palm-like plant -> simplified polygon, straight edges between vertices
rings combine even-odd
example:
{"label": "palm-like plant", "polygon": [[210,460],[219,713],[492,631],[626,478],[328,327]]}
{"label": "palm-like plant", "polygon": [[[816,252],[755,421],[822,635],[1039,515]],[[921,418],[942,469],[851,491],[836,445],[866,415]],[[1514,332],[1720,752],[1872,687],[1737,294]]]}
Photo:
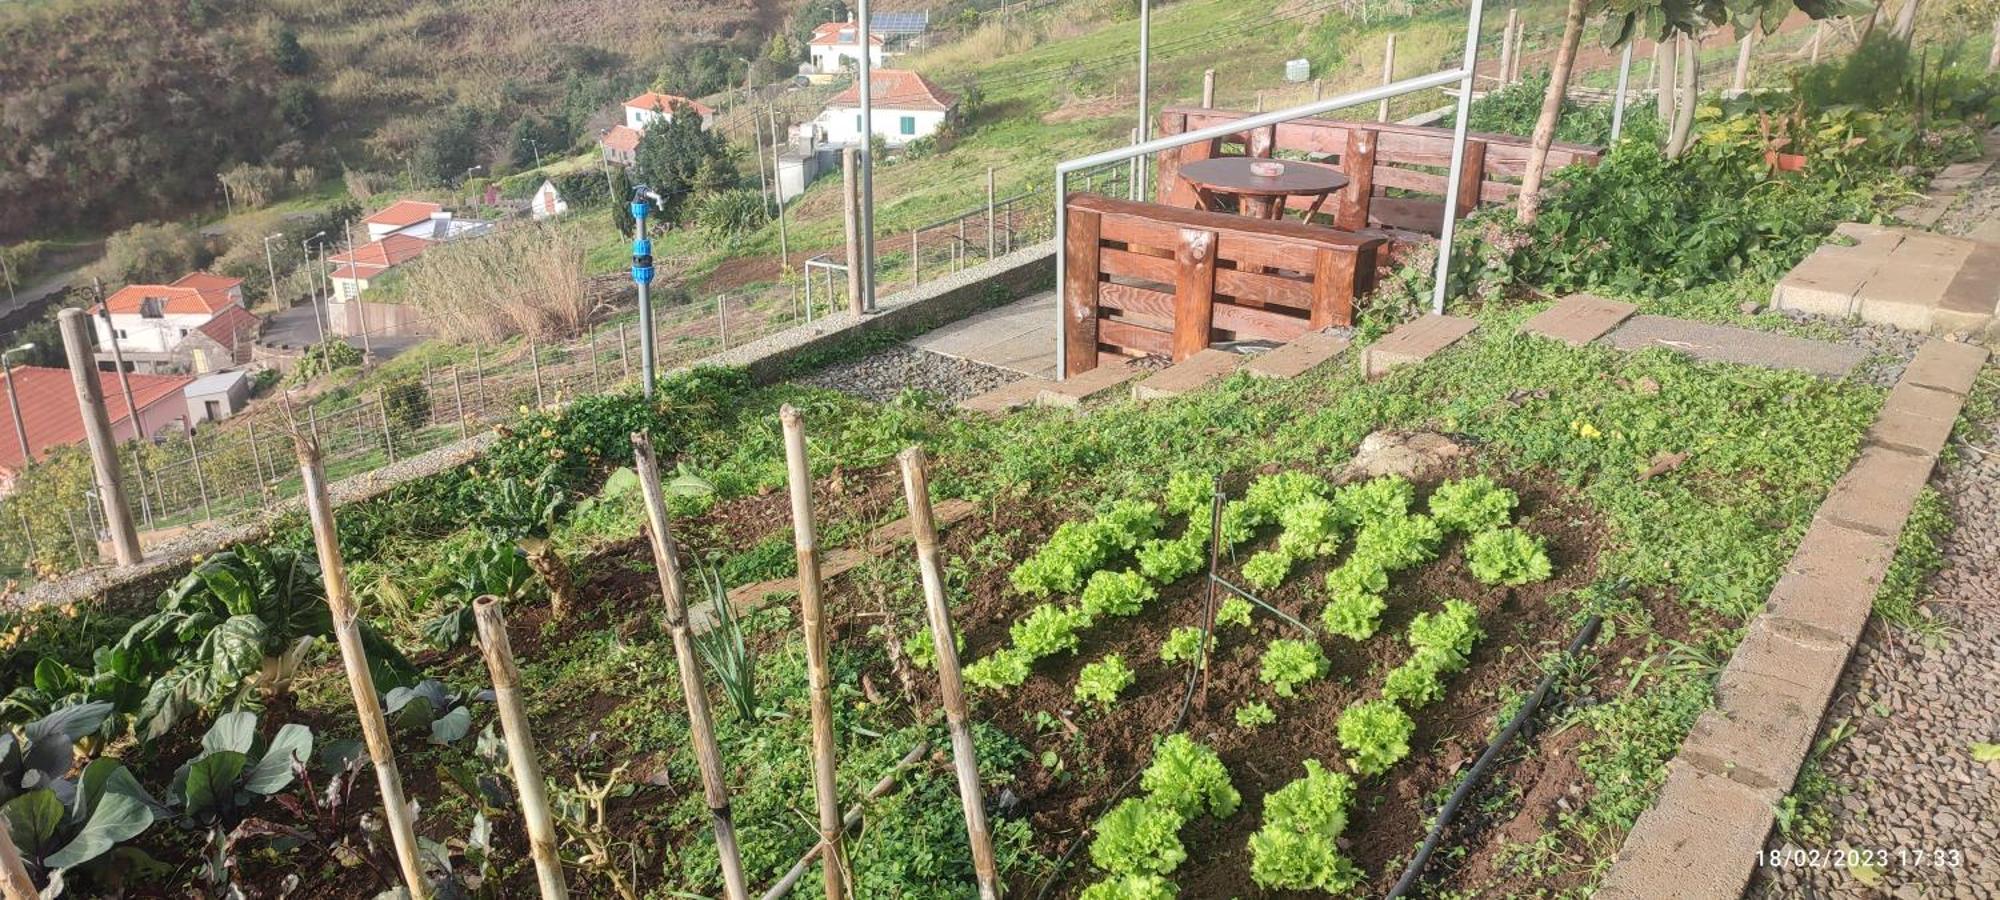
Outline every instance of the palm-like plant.
{"label": "palm-like plant", "polygon": [[553,545],[551,535],[572,505],[570,496],[554,481],[551,469],[533,480],[509,479],[499,482],[488,496],[484,516],[487,526],[496,536],[515,542],[523,552],[530,566],[541,578],[550,595],[552,618],[561,619],[573,604],[574,582],[571,573]]}

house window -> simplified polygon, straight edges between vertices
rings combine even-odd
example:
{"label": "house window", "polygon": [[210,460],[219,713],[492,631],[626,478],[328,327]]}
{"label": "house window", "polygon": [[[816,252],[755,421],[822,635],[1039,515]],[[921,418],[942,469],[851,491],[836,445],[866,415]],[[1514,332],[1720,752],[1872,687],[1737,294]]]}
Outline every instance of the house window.
{"label": "house window", "polygon": [[914,116],[902,116],[900,119],[900,133],[905,136],[910,136],[916,134],[916,121]]}
{"label": "house window", "polygon": [[128,335],[126,331],[122,329],[116,329],[116,335],[118,339],[123,340],[128,339]]}
{"label": "house window", "polygon": [[164,318],[164,312],[161,300],[157,298],[144,298],[141,302],[140,313],[143,318]]}
{"label": "house window", "polygon": [[857,134],[861,132],[863,125],[861,116],[857,113],[855,117],[855,129]]}

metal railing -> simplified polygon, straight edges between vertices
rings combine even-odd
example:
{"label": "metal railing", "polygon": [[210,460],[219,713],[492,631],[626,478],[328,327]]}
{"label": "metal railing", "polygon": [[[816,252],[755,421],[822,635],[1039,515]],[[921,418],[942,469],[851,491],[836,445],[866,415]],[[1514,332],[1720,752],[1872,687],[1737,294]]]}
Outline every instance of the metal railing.
{"label": "metal railing", "polygon": [[1054,204],[1058,301],[1056,305],[1056,378],[1067,378],[1067,347],[1064,338],[1067,307],[1061,296],[1068,279],[1066,208],[1070,175],[1137,160],[1192,144],[1226,138],[1268,126],[1408,94],[1457,84],[1459,89],[1433,294],[1433,312],[1443,312],[1464,155],[1484,0],[1473,0],[1468,11],[1465,50],[1459,67],[1393,82],[1382,86],[1139,143],[1061,162],[1055,168]]}

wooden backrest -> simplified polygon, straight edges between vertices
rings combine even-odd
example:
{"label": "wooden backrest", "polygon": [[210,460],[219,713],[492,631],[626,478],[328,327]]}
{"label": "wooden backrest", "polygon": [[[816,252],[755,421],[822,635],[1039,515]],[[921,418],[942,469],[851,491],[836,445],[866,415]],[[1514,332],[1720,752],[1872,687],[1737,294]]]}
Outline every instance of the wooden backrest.
{"label": "wooden backrest", "polygon": [[[1332,212],[1336,227],[1355,231],[1380,225],[1435,234],[1440,228],[1453,139],[1451,128],[1302,118],[1240,134],[1230,141],[1201,142],[1159,154],[1157,200],[1163,204],[1193,208],[1199,204],[1191,188],[1176,175],[1182,163],[1225,155],[1225,143],[1240,143],[1248,156],[1268,157],[1279,151],[1298,151],[1335,164],[1351,179]],[[1506,203],[1516,196],[1529,154],[1529,141],[1518,136],[1469,132],[1456,216],[1466,216],[1479,204]],[[1162,113],[1161,134],[1177,134],[1247,118],[1251,113],[1194,107],[1170,107]],[[1558,142],[1549,149],[1548,164],[1552,170],[1576,163],[1595,165],[1602,155],[1602,147]],[[1383,196],[1389,188],[1426,197]],[[1309,205],[1309,198],[1294,198],[1293,206]]]}
{"label": "wooden backrest", "polygon": [[1184,359],[1218,340],[1290,340],[1309,331],[1351,324],[1354,299],[1374,287],[1375,256],[1385,239],[1290,221],[1272,221],[1088,194],[1072,194],[1066,204],[1066,280],[1063,291],[1067,375],[1095,368],[1100,352]]}

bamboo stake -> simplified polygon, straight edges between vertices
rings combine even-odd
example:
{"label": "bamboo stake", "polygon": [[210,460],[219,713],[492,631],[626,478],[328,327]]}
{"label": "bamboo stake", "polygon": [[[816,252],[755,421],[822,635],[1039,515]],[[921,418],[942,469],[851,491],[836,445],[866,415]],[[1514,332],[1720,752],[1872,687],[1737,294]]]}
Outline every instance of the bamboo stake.
{"label": "bamboo stake", "polygon": [[294,435],[303,482],[305,499],[337,643],[354,699],[363,737],[374,766],[385,815],[408,892],[414,900],[423,900],[431,894],[420,859],[412,808],[406,799],[393,754],[388,730],[361,639],[358,610],[351,597],[340,552],[330,496],[317,443],[304,434]]}
{"label": "bamboo stake", "polygon": [[992,842],[985,812],[952,623],[946,602],[933,512],[929,493],[927,460],[920,446],[911,446],[899,455],[911,523],[926,602],[927,616],[934,643],[941,694],[951,736],[959,791],[981,900],[996,900],[1000,891]]}
{"label": "bamboo stake", "polygon": [[742,869],[732,813],[706,690],[701,678],[692,643],[682,576],[669,524],[656,456],[648,436],[634,432],[631,437],[645,504],[650,541],[667,610],[668,623],[704,787],[705,801],[711,811],[726,894],[728,900],[742,900],[748,896],[747,882]]}
{"label": "bamboo stake", "polygon": [[834,739],[830,693],[830,676],[819,563],[811,495],[812,484],[801,417],[788,403],[779,411],[785,441],[800,590],[801,613],[808,664],[815,793],[817,798],[826,898],[840,900],[845,896],[845,865],[840,812],[836,796]]}
{"label": "bamboo stake", "polygon": [[26,870],[21,856],[11,837],[8,825],[4,819],[0,819],[0,896],[7,900],[38,900],[39,894]]}
{"label": "bamboo stake", "polygon": [[476,599],[473,610],[481,652],[491,676],[510,767],[517,786],[540,894],[546,900],[557,900],[568,897],[544,778],[536,755],[519,684],[519,678],[499,598],[487,594]]}
{"label": "bamboo stake", "polygon": [[[843,830],[850,830],[859,824],[867,802],[879,799],[892,790],[900,774],[917,763],[931,749],[928,742],[920,741],[887,773],[883,776],[864,798],[850,806],[843,819]],[[820,852],[816,846],[810,850],[762,896],[762,900],[777,900],[788,895],[803,877],[812,861]]]}

